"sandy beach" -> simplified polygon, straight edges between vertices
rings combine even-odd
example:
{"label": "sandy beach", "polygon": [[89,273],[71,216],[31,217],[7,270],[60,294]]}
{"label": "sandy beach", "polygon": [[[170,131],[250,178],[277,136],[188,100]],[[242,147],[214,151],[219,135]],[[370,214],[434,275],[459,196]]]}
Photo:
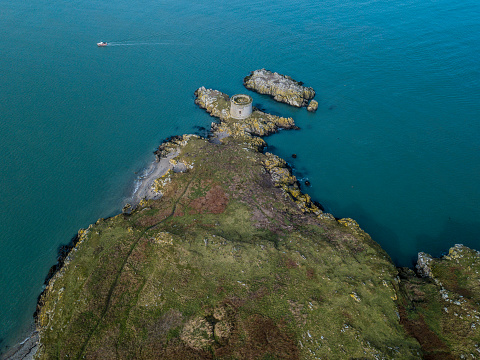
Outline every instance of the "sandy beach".
{"label": "sandy beach", "polygon": [[142,199],[159,199],[162,195],[155,192],[152,189],[153,182],[158,178],[165,174],[168,170],[173,169],[173,165],[170,162],[170,160],[176,157],[179,153],[178,149],[177,151],[173,152],[165,157],[160,159],[160,161],[153,162],[146,172],[145,176],[139,179],[140,183],[138,187],[132,196],[129,201],[133,208],[139,204]]}

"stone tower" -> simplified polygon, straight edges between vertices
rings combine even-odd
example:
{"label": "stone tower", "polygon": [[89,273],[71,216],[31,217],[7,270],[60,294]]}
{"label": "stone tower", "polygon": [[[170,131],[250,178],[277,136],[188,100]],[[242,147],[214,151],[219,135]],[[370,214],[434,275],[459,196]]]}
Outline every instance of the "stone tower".
{"label": "stone tower", "polygon": [[230,116],[236,119],[245,119],[251,115],[252,111],[252,105],[253,99],[248,95],[241,94],[237,94],[232,96],[230,100]]}

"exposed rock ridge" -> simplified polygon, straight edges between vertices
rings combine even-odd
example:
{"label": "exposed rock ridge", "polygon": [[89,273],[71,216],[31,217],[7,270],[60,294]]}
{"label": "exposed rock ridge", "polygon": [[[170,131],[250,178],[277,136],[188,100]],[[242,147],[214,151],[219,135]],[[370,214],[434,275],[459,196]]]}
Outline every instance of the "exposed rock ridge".
{"label": "exposed rock ridge", "polygon": [[[212,123],[212,131],[214,135],[223,138],[227,136],[240,137],[246,138],[251,145],[258,151],[265,146],[265,141],[251,135],[265,136],[278,131],[279,128],[289,129],[296,128],[292,118],[286,118],[265,113],[255,109],[250,117],[242,120],[231,118],[229,110],[230,102],[229,96],[219,91],[202,87],[195,92],[196,99],[195,103],[207,111],[211,115],[220,119],[220,123]],[[276,187],[280,187],[299,207],[304,212],[310,212],[318,215],[322,214],[322,210],[314,203],[308,194],[303,194],[300,189],[296,177],[292,175],[285,161],[279,157],[267,152],[266,154],[267,158],[264,163],[264,167],[271,176]]]}
{"label": "exposed rock ridge", "polygon": [[157,162],[162,158],[166,158],[170,155],[178,151],[187,144],[190,139],[195,138],[199,138],[199,135],[189,134],[185,134],[180,136],[173,136],[169,138],[160,145],[154,152]]}
{"label": "exposed rock ridge", "polygon": [[196,97],[195,102],[200,108],[205,109],[210,115],[220,119],[220,123],[214,126],[212,130],[217,134],[223,132],[227,135],[236,137],[245,135],[266,136],[276,132],[280,129],[298,129],[295,124],[293,119],[278,116],[266,113],[257,109],[256,108],[248,118],[241,120],[230,117],[230,99],[228,95],[216,90],[201,87],[194,92]]}
{"label": "exposed rock ridge", "polygon": [[[303,107],[308,105],[309,100],[313,99],[315,95],[315,92],[313,88],[303,86],[303,83],[294,80],[289,76],[280,74],[276,72],[272,72],[265,69],[260,69],[254,71],[249,75],[244,78],[244,85],[247,89],[255,91],[261,94],[271,95],[276,101],[282,102],[297,107]],[[311,111],[315,111],[316,109],[315,105],[312,105]]]}
{"label": "exposed rock ridge", "polygon": [[309,195],[301,192],[296,177],[292,174],[285,161],[276,155],[266,152],[266,159],[262,162],[267,172],[271,175],[274,185],[281,188],[287,196],[291,197],[303,213],[312,213],[316,215],[319,215],[323,213],[321,209],[314,203]]}
{"label": "exposed rock ridge", "polygon": [[417,274],[412,270],[404,268],[400,269],[400,285],[401,300],[399,304],[399,311],[402,323],[409,333],[419,341],[423,349],[425,358],[446,359],[480,359],[480,345],[478,341],[480,334],[480,253],[465,246],[458,244],[448,250],[448,254],[439,258],[435,258],[423,252],[419,252],[416,267]]}

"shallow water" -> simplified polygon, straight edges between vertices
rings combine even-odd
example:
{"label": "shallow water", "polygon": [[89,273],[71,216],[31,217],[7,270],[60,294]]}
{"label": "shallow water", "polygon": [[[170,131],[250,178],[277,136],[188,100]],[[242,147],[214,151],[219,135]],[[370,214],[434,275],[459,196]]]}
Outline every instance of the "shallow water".
{"label": "shallow water", "polygon": [[[28,327],[46,274],[55,261],[57,248],[90,223],[118,212],[133,190],[135,177],[153,160],[152,152],[162,139],[172,135],[198,131],[197,126],[208,128],[212,119],[193,104],[193,90],[203,85],[231,94],[245,92],[241,80],[252,70],[263,67],[290,75],[316,89],[320,107],[315,115],[280,104],[265,96],[253,94],[254,102],[272,113],[293,116],[301,131],[283,131],[267,139],[272,151],[286,158],[294,167],[298,177],[312,182],[307,191],[337,217],[352,217],[384,247],[398,265],[409,265],[419,250],[438,255],[457,242],[480,248],[475,230],[479,225],[480,131],[480,62],[480,3],[470,0],[460,3],[449,0],[392,2],[327,0],[318,3],[281,1],[266,6],[264,1],[198,2],[81,0],[76,2],[40,1],[29,3],[13,0],[0,6],[0,70],[0,143],[2,216],[0,220],[0,350],[20,339]],[[126,45],[96,48],[100,40]]]}

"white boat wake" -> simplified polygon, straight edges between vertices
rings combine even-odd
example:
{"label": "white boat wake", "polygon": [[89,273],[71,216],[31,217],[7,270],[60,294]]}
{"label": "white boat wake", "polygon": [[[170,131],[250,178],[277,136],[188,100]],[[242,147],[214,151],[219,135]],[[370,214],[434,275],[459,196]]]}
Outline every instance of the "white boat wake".
{"label": "white boat wake", "polygon": [[109,42],[108,41],[107,46],[131,46],[150,45],[171,45],[174,43],[160,43],[144,42],[126,43],[121,43]]}

